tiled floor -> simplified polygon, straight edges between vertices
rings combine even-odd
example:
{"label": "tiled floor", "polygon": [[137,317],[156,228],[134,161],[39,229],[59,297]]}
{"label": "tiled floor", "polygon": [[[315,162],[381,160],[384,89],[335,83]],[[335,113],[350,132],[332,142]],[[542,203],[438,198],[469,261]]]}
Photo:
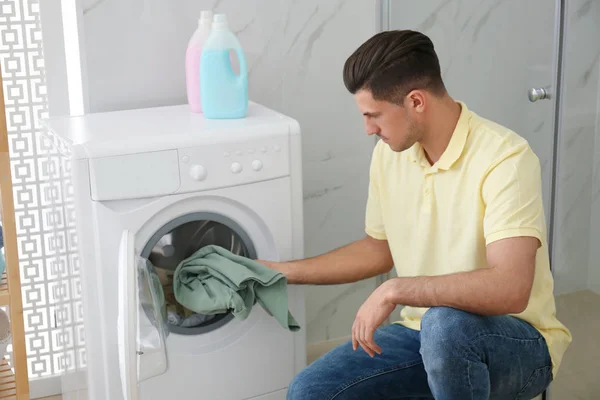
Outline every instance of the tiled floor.
{"label": "tiled floor", "polygon": [[[571,330],[574,339],[563,360],[558,376],[551,388],[551,395],[553,400],[594,400],[600,398],[600,381],[598,373],[600,369],[600,348],[598,344],[600,336],[600,295],[588,290],[557,296],[557,313],[560,320]],[[319,356],[348,338],[341,339],[309,346],[308,351],[308,361],[311,362]],[[62,400],[61,396],[52,396],[43,400]]]}
{"label": "tiled floor", "polygon": [[594,400],[600,398],[600,313],[600,295],[587,290],[563,295],[557,297],[557,316],[570,330],[573,336],[573,341],[566,353],[555,381],[551,387],[551,395],[553,399],[560,400],[564,399],[573,400]]}
{"label": "tiled floor", "polygon": [[78,394],[80,395],[73,393],[75,394],[67,395],[60,395],[41,398],[35,399],[38,400],[86,400],[87,396],[82,394]]}

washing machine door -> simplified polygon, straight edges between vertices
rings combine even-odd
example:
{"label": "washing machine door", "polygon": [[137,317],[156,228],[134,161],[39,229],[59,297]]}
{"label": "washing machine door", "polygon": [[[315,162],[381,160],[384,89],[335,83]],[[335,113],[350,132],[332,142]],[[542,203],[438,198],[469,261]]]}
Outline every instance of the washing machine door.
{"label": "washing machine door", "polygon": [[168,365],[165,345],[167,332],[165,321],[164,297],[159,279],[149,261],[136,255],[134,245],[135,238],[132,232],[124,231],[122,237],[119,258],[119,275],[118,298],[119,307],[118,326],[119,366],[124,400],[138,400],[138,386],[140,382],[166,372]]}

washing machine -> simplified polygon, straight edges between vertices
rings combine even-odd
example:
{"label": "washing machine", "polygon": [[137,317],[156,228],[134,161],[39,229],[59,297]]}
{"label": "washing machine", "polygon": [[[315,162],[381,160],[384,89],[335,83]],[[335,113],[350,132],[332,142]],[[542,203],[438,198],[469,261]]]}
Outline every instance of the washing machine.
{"label": "washing machine", "polygon": [[207,120],[184,105],[90,114],[78,117],[52,118],[42,121],[47,135],[66,149],[70,156],[82,285],[88,398],[96,400],[179,399],[236,400],[247,399],[284,400],[288,383],[306,364],[304,300],[300,286],[288,285],[288,308],[302,328],[294,333],[283,327],[257,303],[246,320],[238,319],[230,313],[207,316],[196,314],[177,304],[169,290],[173,271],[180,262],[205,245],[219,245],[233,252],[253,259],[286,260],[302,258],[303,248],[301,138],[299,124],[293,119],[251,101],[247,118],[232,120]]}

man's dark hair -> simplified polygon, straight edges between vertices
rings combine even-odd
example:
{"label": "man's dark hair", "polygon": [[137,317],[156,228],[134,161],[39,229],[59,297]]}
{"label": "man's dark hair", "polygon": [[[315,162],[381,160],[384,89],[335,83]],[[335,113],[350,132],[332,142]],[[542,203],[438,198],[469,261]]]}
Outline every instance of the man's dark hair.
{"label": "man's dark hair", "polygon": [[432,42],[427,36],[419,32],[408,30],[393,30],[376,34],[359,47],[347,60],[344,66],[343,78],[346,88],[353,94],[364,89],[371,91],[373,99],[386,101],[402,105],[403,98],[411,91],[417,89],[425,89],[439,95],[444,94],[446,90],[442,80],[439,61]]}

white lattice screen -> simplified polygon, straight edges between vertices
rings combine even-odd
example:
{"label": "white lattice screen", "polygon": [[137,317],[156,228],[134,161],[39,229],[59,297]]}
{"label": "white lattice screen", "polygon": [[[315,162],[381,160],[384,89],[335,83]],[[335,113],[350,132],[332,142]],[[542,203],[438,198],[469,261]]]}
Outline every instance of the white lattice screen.
{"label": "white lattice screen", "polygon": [[40,134],[39,119],[47,117],[48,112],[39,4],[39,0],[0,0],[0,62],[3,77],[12,171],[23,299],[29,374],[32,379],[54,376],[82,366],[86,358],[82,351],[83,337],[81,296],[71,194],[68,177],[69,165],[59,154],[54,144],[46,143]]}

